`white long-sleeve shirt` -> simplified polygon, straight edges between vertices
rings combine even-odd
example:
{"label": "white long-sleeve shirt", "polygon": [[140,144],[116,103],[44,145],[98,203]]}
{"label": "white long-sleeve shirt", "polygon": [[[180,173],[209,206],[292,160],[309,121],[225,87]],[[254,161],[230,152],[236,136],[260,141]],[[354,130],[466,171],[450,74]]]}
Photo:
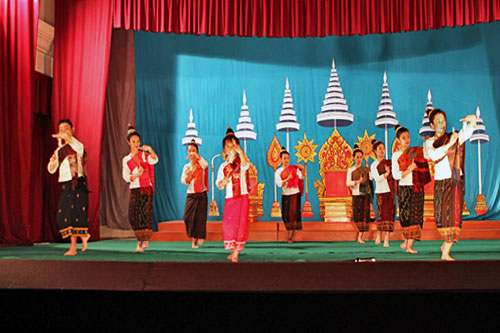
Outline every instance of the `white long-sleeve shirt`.
{"label": "white long-sleeve shirt", "polygon": [[384,175],[385,173],[381,174],[380,175],[377,169],[377,166],[378,168],[380,162],[376,159],[372,164],[370,168],[372,177],[375,181],[376,185],[375,189],[375,193],[385,193],[390,192],[390,188],[388,183],[387,180]]}
{"label": "white long-sleeve shirt", "polygon": [[[433,137],[428,139],[424,142],[424,157],[433,161],[441,160],[435,164],[434,171],[434,180],[441,180],[448,179],[452,177],[452,172],[447,154],[446,145],[444,145],[438,148],[434,148],[433,145],[436,139],[437,138]],[[458,134],[458,143],[461,144],[468,140],[473,135],[474,128],[470,122],[467,126],[464,121],[463,127]],[[462,176],[463,174],[463,170],[460,170]]]}
{"label": "white long-sleeve shirt", "polygon": [[407,177],[402,178],[402,172],[399,167],[398,160],[402,153],[401,151],[396,151],[392,156],[392,164],[391,171],[394,179],[399,180],[399,185],[402,186],[409,186],[413,185],[413,183],[412,172],[410,172],[405,176]]}
{"label": "white long-sleeve shirt", "polygon": [[[184,185],[189,185],[188,186],[187,193],[190,194],[195,193],[194,188],[194,177],[189,184],[187,182],[187,172],[191,166],[191,162],[190,162],[186,164],[185,164],[182,171],[181,179],[181,183]],[[208,164],[206,160],[200,156],[200,158],[199,162],[203,170],[203,180],[205,177],[205,172],[208,167]],[[204,180],[203,183],[203,191],[207,191],[206,185]]]}
{"label": "white long-sleeve shirt", "polygon": [[[360,195],[359,189],[360,185],[359,183],[357,184],[354,183],[356,182],[352,180],[352,172],[358,168],[356,166],[352,166],[352,167],[348,169],[346,179],[346,184],[348,187],[352,187],[352,195]],[[373,181],[371,173],[369,173],[369,179]]]}
{"label": "white long-sleeve shirt", "polygon": [[[246,173],[250,166],[250,162],[245,166],[241,165],[240,169],[241,171],[240,181],[241,195],[245,195],[248,194],[247,186],[246,181]],[[218,183],[224,179],[224,169],[229,163],[226,161],[220,165],[217,175],[216,183]],[[226,193],[224,198],[229,199],[233,197],[233,190],[232,192],[233,182],[231,177],[230,180],[226,186],[225,187],[225,188]]]}
{"label": "white long-sleeve shirt", "polygon": [[[288,188],[286,184],[283,184],[283,180],[281,178],[281,174],[284,170],[284,166],[280,166],[282,167],[278,168],[275,174],[275,181],[277,186],[282,188],[282,195],[292,195],[296,194],[300,192],[300,190],[297,186],[297,188]],[[299,179],[303,179],[303,176],[300,170],[300,169],[297,168],[297,175]]]}
{"label": "white long-sleeve shirt", "polygon": [[[53,163],[49,162],[47,167],[49,174],[54,174],[59,167],[59,173],[58,182],[64,182],[72,180],[72,177],[70,165],[68,158],[65,158],[60,165],[58,157]],[[77,167],[78,177],[83,177],[84,173],[82,159],[83,161],[84,148],[83,144],[74,137],[72,137],[72,143],[69,144],[76,153],[77,155]],[[58,151],[63,147],[58,147],[56,150],[56,156]]]}
{"label": "white long-sleeve shirt", "polygon": [[[130,183],[130,189],[140,188],[140,184],[139,177],[135,178],[133,182],[130,179],[132,175],[137,175],[139,172],[139,167],[136,166],[131,172],[128,166],[128,162],[132,159],[133,155],[130,153],[123,158],[122,163],[122,176],[125,181],[125,182]],[[148,164],[152,165],[157,164],[159,160],[158,157],[155,160],[149,153],[148,160]],[[151,181],[150,184],[152,186]]]}

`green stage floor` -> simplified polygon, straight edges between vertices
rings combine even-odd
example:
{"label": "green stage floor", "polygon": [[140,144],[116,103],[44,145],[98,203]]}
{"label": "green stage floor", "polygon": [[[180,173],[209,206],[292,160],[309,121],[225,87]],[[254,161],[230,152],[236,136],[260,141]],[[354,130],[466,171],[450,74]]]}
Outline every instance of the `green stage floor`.
{"label": "green stage floor", "polygon": [[[91,242],[87,251],[71,258],[63,256],[69,245],[64,243],[42,244],[31,246],[7,247],[0,247],[0,259],[62,260],[115,261],[166,262],[213,262],[226,261],[227,251],[224,251],[222,242],[205,242],[203,246],[198,249],[191,249],[191,242],[150,242],[150,248],[143,253],[135,253],[136,240],[106,240],[105,241]],[[416,242],[414,248],[420,252],[415,255],[406,254],[400,247],[401,241],[393,241],[388,249],[370,242],[359,244],[355,242],[297,242],[292,244],[273,242],[248,242],[246,247],[240,255],[240,262],[285,262],[338,261],[353,260],[357,258],[374,258],[378,261],[440,260],[440,241],[428,241]],[[462,240],[453,246],[451,255],[458,260],[500,260],[500,240]]]}

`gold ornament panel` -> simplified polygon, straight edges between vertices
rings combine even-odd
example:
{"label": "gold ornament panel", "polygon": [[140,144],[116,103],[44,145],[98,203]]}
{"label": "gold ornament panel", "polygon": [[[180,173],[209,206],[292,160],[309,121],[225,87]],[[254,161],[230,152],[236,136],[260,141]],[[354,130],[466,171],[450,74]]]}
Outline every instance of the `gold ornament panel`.
{"label": "gold ornament panel", "polygon": [[318,158],[321,166],[320,173],[323,179],[324,173],[330,171],[346,171],[351,165],[353,161],[352,150],[351,146],[347,142],[340,134],[336,128],[335,129],[327,140],[322,146],[320,150]]}

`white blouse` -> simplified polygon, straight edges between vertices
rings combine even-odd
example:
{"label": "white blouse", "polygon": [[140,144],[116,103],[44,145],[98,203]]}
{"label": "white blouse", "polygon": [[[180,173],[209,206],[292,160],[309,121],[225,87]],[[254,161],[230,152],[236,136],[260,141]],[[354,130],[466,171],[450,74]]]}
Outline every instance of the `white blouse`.
{"label": "white blouse", "polygon": [[392,156],[392,167],[391,169],[393,176],[394,179],[399,180],[399,186],[412,186],[413,184],[412,172],[410,172],[405,176],[407,177],[402,178],[402,172],[400,169],[398,162],[399,157],[402,155],[402,151],[396,151]]}
{"label": "white blouse", "polygon": [[[250,162],[245,166],[241,165],[240,169],[241,171],[240,181],[241,191],[240,195],[244,195],[248,194],[247,186],[246,181],[246,173],[250,166]],[[224,169],[229,163],[226,161],[219,166],[216,182],[217,183],[218,183],[224,179]],[[226,192],[225,199],[229,199],[233,197],[232,186],[233,188],[232,177],[229,182],[226,186],[225,188]]]}
{"label": "white blouse", "polygon": [[[184,185],[188,185],[187,193],[190,194],[195,193],[194,188],[194,180],[193,178],[189,184],[187,182],[187,173],[188,169],[192,166],[190,161],[189,163],[185,164],[183,169],[182,172],[181,179],[181,183]],[[207,167],[208,169],[208,164],[206,160],[202,157],[200,155],[200,159],[199,162],[202,168],[203,172],[203,191],[207,190],[205,182],[205,174]]]}
{"label": "white blouse", "polygon": [[385,193],[390,192],[390,188],[386,178],[385,178],[384,174],[379,174],[377,168],[380,162],[376,159],[372,164],[370,168],[371,172],[371,174],[376,183],[375,193]]}
{"label": "white blouse", "polygon": [[[450,179],[452,176],[452,171],[449,162],[445,145],[438,148],[434,148],[433,144],[436,138],[434,137],[427,139],[424,143],[424,157],[433,161],[442,160],[435,164],[434,171],[434,179],[439,180]],[[473,135],[474,128],[470,122],[467,126],[464,121],[463,128],[459,131],[458,138],[459,144],[461,144],[468,140]],[[460,170],[462,176],[463,174],[463,170]]]}
{"label": "white blouse", "polygon": [[[47,167],[50,174],[54,174],[59,167],[59,175],[58,182],[64,182],[72,180],[71,170],[68,158],[65,158],[61,164],[59,164],[59,159],[57,159],[53,163],[49,162],[48,167]],[[72,137],[72,143],[70,143],[71,148],[76,151],[77,157],[77,167],[78,177],[83,177],[84,175],[83,165],[82,161],[84,152],[84,148],[83,144],[74,137]],[[56,156],[58,151],[63,147],[58,147],[56,150]]]}
{"label": "white blouse", "polygon": [[[297,186],[297,188],[288,188],[286,184],[283,184],[283,180],[281,178],[281,174],[284,170],[284,166],[280,166],[282,167],[278,168],[275,174],[275,180],[276,184],[278,187],[282,187],[282,195],[291,195],[296,194],[300,192],[300,190]],[[297,168],[297,174],[299,179],[303,179],[303,176],[300,170],[300,169]]]}
{"label": "white blouse", "polygon": [[[352,195],[360,195],[359,189],[360,185],[361,184],[355,184],[353,180],[352,179],[352,172],[358,168],[355,166],[353,166],[348,169],[347,174],[346,180],[346,184],[348,187],[352,187]],[[372,176],[370,171],[369,175],[369,179],[373,181]]]}
{"label": "white blouse", "polygon": [[[139,167],[135,167],[131,172],[129,168],[127,163],[133,158],[132,154],[130,153],[123,158],[122,163],[123,168],[122,169],[122,176],[125,181],[125,182],[130,183],[130,189],[140,188],[140,184],[139,177],[135,178],[133,182],[130,179],[132,175],[137,175],[139,172]],[[155,160],[150,153],[148,159],[148,164],[153,165],[157,164],[159,160],[158,157]],[[150,186],[152,186],[151,182],[150,181]]]}

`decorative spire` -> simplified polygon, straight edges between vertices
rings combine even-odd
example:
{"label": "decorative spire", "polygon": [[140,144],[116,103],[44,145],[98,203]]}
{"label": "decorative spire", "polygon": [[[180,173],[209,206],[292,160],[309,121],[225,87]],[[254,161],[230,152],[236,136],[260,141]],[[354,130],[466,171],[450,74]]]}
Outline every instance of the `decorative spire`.
{"label": "decorative spire", "polygon": [[484,126],[483,121],[480,117],[480,110],[478,105],[477,107],[476,115],[477,119],[477,123],[476,121],[477,126],[472,135],[470,141],[473,144],[481,144],[488,143],[489,141],[489,135],[485,134],[485,124]]}
{"label": "decorative spire", "polygon": [[256,140],[258,134],[254,130],[254,126],[251,122],[251,119],[247,104],[246,106],[247,101],[246,92],[244,89],[243,94],[243,105],[241,106],[241,110],[239,120],[239,122],[236,127],[237,131],[235,134],[239,139],[246,140]]}
{"label": "decorative spire", "polygon": [[[424,139],[430,137],[434,136],[435,132],[430,126],[430,122],[428,118],[427,114],[424,110],[424,115],[422,121],[422,126],[419,131],[420,136],[424,138]],[[426,104],[426,110],[429,109],[433,109],[433,105],[432,98],[431,90],[429,88],[428,93],[428,100]]]}
{"label": "decorative spire", "polygon": [[196,129],[196,125],[193,121],[193,117],[192,108],[190,108],[189,121],[187,127],[188,128],[185,132],[185,136],[182,140],[182,145],[187,145],[192,141],[190,140],[195,140],[196,144],[198,145],[202,145],[202,139],[198,137],[198,132]]}
{"label": "decorative spire", "polygon": [[288,76],[286,79],[286,86],[283,101],[280,119],[279,123],[276,124],[277,131],[289,131],[291,132],[300,130],[300,125],[297,121],[297,117],[295,113],[292,95],[291,91],[289,88]]}
{"label": "decorative spire", "polygon": [[387,75],[385,71],[383,78],[384,80],[382,89],[382,93],[377,115],[375,122],[376,127],[381,128],[392,128],[398,124],[398,120],[396,118],[396,114],[393,110],[392,100],[390,97],[389,89],[387,81]]}
{"label": "decorative spire", "polygon": [[317,123],[322,126],[327,127],[348,126],[352,124],[354,118],[353,114],[348,112],[348,106],[344,97],[335,66],[335,62],[333,58],[329,85],[328,86],[323,105],[321,108],[322,112],[317,115]]}

